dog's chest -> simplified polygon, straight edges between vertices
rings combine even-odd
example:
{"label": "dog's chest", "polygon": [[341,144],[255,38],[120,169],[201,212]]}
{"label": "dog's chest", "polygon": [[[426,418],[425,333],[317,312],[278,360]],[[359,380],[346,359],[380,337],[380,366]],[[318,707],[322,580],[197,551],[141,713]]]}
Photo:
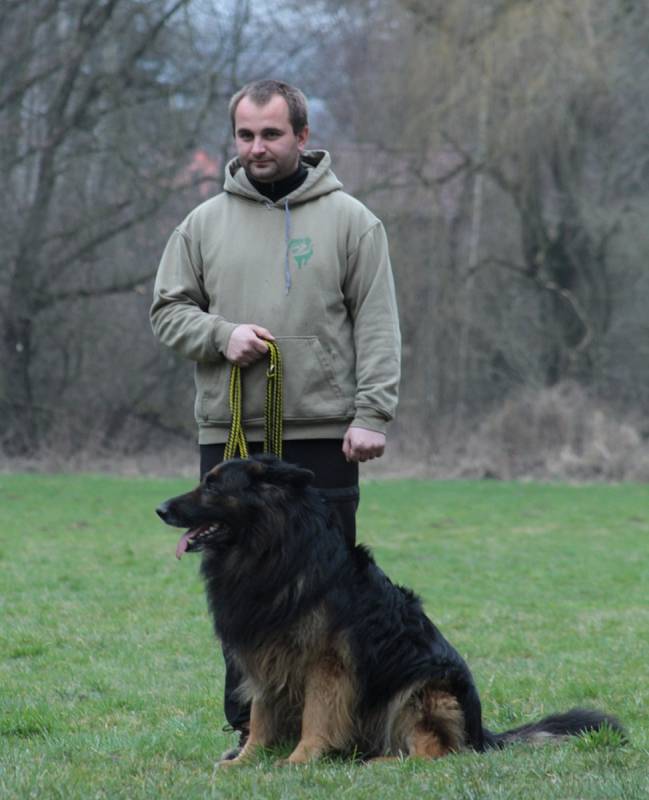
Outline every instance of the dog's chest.
{"label": "dog's chest", "polygon": [[330,647],[327,616],[323,608],[319,608],[306,615],[286,631],[274,636],[251,651],[243,650],[237,653],[241,668],[249,683],[255,687],[255,693],[264,694],[278,694],[287,690],[290,694],[302,693],[309,665]]}

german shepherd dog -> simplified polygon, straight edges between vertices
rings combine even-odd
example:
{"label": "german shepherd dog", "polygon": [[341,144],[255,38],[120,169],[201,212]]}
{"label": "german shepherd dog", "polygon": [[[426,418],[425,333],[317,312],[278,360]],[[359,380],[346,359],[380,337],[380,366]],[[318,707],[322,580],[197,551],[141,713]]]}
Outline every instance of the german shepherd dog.
{"label": "german shepherd dog", "polygon": [[188,528],[178,543],[176,554],[202,550],[202,572],[215,631],[244,675],[240,691],[251,704],[249,738],[238,757],[221,765],[230,766],[249,762],[258,748],[296,742],[287,763],[299,764],[333,752],[371,758],[414,756],[434,758],[466,749],[482,751],[518,740],[530,741],[574,735],[607,727],[623,732],[617,719],[596,711],[575,709],[496,735],[482,724],[480,698],[468,666],[424,613],[419,599],[410,590],[393,584],[378,567],[366,547],[347,544],[328,505],[319,492],[310,486],[314,473],[267,455],[249,459],[225,461],[209,472],[195,490],[164,502],[156,512],[169,525]]}

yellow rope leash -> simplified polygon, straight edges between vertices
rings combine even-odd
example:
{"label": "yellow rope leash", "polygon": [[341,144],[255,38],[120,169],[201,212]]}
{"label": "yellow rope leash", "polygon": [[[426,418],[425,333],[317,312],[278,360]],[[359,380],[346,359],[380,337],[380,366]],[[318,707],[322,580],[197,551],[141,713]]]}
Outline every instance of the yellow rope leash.
{"label": "yellow rope leash", "polygon": [[[283,418],[283,370],[280,350],[274,342],[268,341],[269,366],[266,375],[267,379],[264,414],[264,452],[274,454],[282,458]],[[224,452],[224,460],[237,457],[237,452],[241,458],[247,458],[249,454],[248,446],[242,424],[242,391],[241,368],[233,363],[230,374],[229,393],[229,404],[231,416],[231,426]]]}
{"label": "yellow rope leash", "polygon": [[283,368],[280,350],[274,342],[268,342],[269,352],[269,367],[267,374],[264,426],[264,452],[275,454],[278,458],[282,458],[283,418]]}

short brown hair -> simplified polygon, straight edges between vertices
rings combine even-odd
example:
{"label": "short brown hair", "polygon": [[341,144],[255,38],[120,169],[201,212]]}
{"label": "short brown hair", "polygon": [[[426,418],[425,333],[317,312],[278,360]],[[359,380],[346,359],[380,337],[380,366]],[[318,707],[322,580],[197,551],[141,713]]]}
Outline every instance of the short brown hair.
{"label": "short brown hair", "polygon": [[283,97],[287,102],[289,113],[289,118],[294,133],[298,135],[308,124],[308,107],[306,97],[299,89],[281,81],[268,79],[250,82],[233,95],[229,104],[229,110],[233,133],[235,133],[235,114],[238,104],[244,97],[248,97],[258,106],[265,106],[275,94]]}

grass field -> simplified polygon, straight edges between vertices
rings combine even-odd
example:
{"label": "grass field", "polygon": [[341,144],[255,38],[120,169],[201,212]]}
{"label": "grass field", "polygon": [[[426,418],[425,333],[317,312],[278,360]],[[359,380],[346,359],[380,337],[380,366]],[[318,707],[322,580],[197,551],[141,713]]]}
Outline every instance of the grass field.
{"label": "grass field", "polygon": [[497,731],[576,704],[603,708],[618,715],[627,727],[631,743],[623,746],[603,735],[541,747],[518,746],[484,755],[460,754],[435,762],[405,761],[371,766],[333,760],[301,768],[275,769],[270,754],[255,766],[226,772],[213,769],[216,757],[234,741],[222,731],[222,661],[206,611],[196,556],[174,559],[176,535],[156,520],[152,510],[163,499],[190,486],[184,481],[67,476],[0,475],[0,798],[316,798],[515,798],[646,798],[649,794],[649,559],[649,486],[558,486],[487,482],[376,481],[363,486],[358,538],[371,545],[380,564],[395,580],[411,586],[422,596],[428,613],[467,659],[481,691],[486,725]]}

